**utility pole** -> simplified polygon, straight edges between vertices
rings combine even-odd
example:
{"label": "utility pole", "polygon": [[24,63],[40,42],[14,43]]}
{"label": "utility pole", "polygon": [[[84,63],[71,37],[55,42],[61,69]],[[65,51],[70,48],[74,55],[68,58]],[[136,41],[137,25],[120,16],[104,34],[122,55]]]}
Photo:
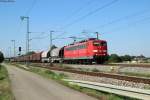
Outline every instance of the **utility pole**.
{"label": "utility pole", "polygon": [[12,46],[8,47],[8,54],[9,56],[7,57],[11,58],[11,47]]}
{"label": "utility pole", "polygon": [[95,33],[97,37],[97,41],[99,38],[99,34],[100,33],[96,32]]}
{"label": "utility pole", "polygon": [[[27,23],[27,28],[26,41],[26,54],[30,51],[29,44],[30,39],[29,38],[29,33],[30,35],[29,28],[29,17],[27,16],[22,16],[20,17],[22,21],[23,20],[26,19]],[[29,58],[28,57],[27,63],[26,61],[26,66],[29,67],[29,60],[28,62]]]}
{"label": "utility pole", "polygon": [[8,53],[9,55],[8,56],[10,62],[11,56],[11,47],[12,46],[8,47]]}
{"label": "utility pole", "polygon": [[52,61],[51,53],[52,49],[52,35],[54,31],[52,29],[50,32],[50,59],[49,57],[50,62],[50,66],[53,66]]}
{"label": "utility pole", "polygon": [[15,44],[15,40],[10,40],[13,42],[14,48],[14,58],[16,55]]}

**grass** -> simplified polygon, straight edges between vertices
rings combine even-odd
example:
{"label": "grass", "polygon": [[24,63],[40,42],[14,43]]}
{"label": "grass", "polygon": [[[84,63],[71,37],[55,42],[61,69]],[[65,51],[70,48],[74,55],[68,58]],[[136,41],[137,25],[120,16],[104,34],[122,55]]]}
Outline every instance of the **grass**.
{"label": "grass", "polygon": [[[92,89],[81,87],[77,85],[73,85],[68,83],[68,82],[61,80],[68,77],[68,76],[64,75],[66,74],[60,73],[58,74],[54,72],[44,68],[34,67],[30,67],[29,69],[24,69],[26,70],[36,73],[42,76],[47,78],[52,79],[60,83],[60,84],[64,84],[63,85],[71,88],[78,91],[97,98],[100,100],[135,100],[137,99],[133,99],[126,97],[120,96],[113,94],[106,93],[101,91],[99,91]],[[17,67],[24,68],[17,64],[15,64]]]}
{"label": "grass", "polygon": [[14,100],[14,97],[11,90],[10,81],[8,75],[8,73],[5,67],[1,65],[0,64],[1,69],[0,67],[0,100]]}
{"label": "grass", "polygon": [[54,73],[54,72],[47,69],[41,68],[37,68],[31,67],[29,70],[29,71],[34,72],[47,78],[50,78],[56,80],[60,80],[68,76],[66,76],[66,75],[62,73],[58,74]]}

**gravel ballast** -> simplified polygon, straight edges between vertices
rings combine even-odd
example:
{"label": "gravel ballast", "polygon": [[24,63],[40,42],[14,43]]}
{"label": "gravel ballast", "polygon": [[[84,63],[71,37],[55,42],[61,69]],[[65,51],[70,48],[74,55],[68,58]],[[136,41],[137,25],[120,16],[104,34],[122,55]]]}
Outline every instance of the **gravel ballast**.
{"label": "gravel ballast", "polygon": [[150,68],[140,67],[136,66],[138,67],[133,67],[119,66],[114,66],[106,65],[108,66],[104,65],[82,65],[68,64],[64,64],[64,66],[66,66],[78,69],[84,70],[87,71],[85,70],[92,71],[94,69],[96,69],[101,72],[111,72],[119,74],[121,73],[124,74],[125,73],[138,74],[142,76],[143,74],[143,78],[145,76],[150,76]]}
{"label": "gravel ballast", "polygon": [[123,80],[113,79],[114,78],[99,77],[84,75],[78,74],[66,72],[58,71],[54,71],[54,72],[59,74],[62,73],[63,73],[68,76],[69,79],[78,80],[89,81],[93,82],[97,82],[102,83],[115,85],[129,87],[137,88],[144,89],[150,89],[150,84],[139,83],[131,82]]}

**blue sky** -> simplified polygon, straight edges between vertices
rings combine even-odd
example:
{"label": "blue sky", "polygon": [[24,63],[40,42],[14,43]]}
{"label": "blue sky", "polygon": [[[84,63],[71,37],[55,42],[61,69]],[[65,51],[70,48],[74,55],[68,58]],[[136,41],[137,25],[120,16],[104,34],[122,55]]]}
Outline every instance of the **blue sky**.
{"label": "blue sky", "polygon": [[[108,41],[109,54],[116,53],[120,55],[128,54],[133,55],[138,55],[142,54],[150,58],[150,45],[149,47],[150,39],[150,0],[119,0],[112,4],[107,6],[102,9],[95,11],[95,10],[104,6],[115,0],[16,0],[12,3],[10,2],[8,3],[0,2],[0,49],[4,52],[6,56],[10,55],[9,52],[9,47],[13,48],[11,40],[14,39],[16,40],[16,52],[18,51],[18,47],[21,46],[25,50],[26,23],[26,21],[21,21],[20,16],[30,16],[30,33],[31,31],[30,38],[39,37],[43,39],[35,39],[31,40],[30,45],[30,49],[36,51],[47,50],[49,47],[49,31],[54,29],[53,37],[62,38],[67,38],[65,39],[58,39],[52,42],[57,46],[63,46],[69,43],[73,42],[73,40],[65,37],[75,36],[84,38],[91,37],[95,37],[95,34],[92,32],[100,32],[100,38]],[[85,33],[81,32],[85,31]]]}

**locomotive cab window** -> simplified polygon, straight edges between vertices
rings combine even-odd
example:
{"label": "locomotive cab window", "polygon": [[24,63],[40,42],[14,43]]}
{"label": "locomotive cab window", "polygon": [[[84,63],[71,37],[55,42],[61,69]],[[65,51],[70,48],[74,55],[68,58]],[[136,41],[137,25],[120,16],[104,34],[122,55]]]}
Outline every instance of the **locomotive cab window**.
{"label": "locomotive cab window", "polygon": [[105,42],[101,42],[101,46],[107,46],[107,43]]}
{"label": "locomotive cab window", "polygon": [[93,45],[96,46],[107,46],[107,43],[105,42],[93,42]]}
{"label": "locomotive cab window", "polygon": [[101,46],[101,43],[99,42],[93,42],[93,45],[96,46]]}

